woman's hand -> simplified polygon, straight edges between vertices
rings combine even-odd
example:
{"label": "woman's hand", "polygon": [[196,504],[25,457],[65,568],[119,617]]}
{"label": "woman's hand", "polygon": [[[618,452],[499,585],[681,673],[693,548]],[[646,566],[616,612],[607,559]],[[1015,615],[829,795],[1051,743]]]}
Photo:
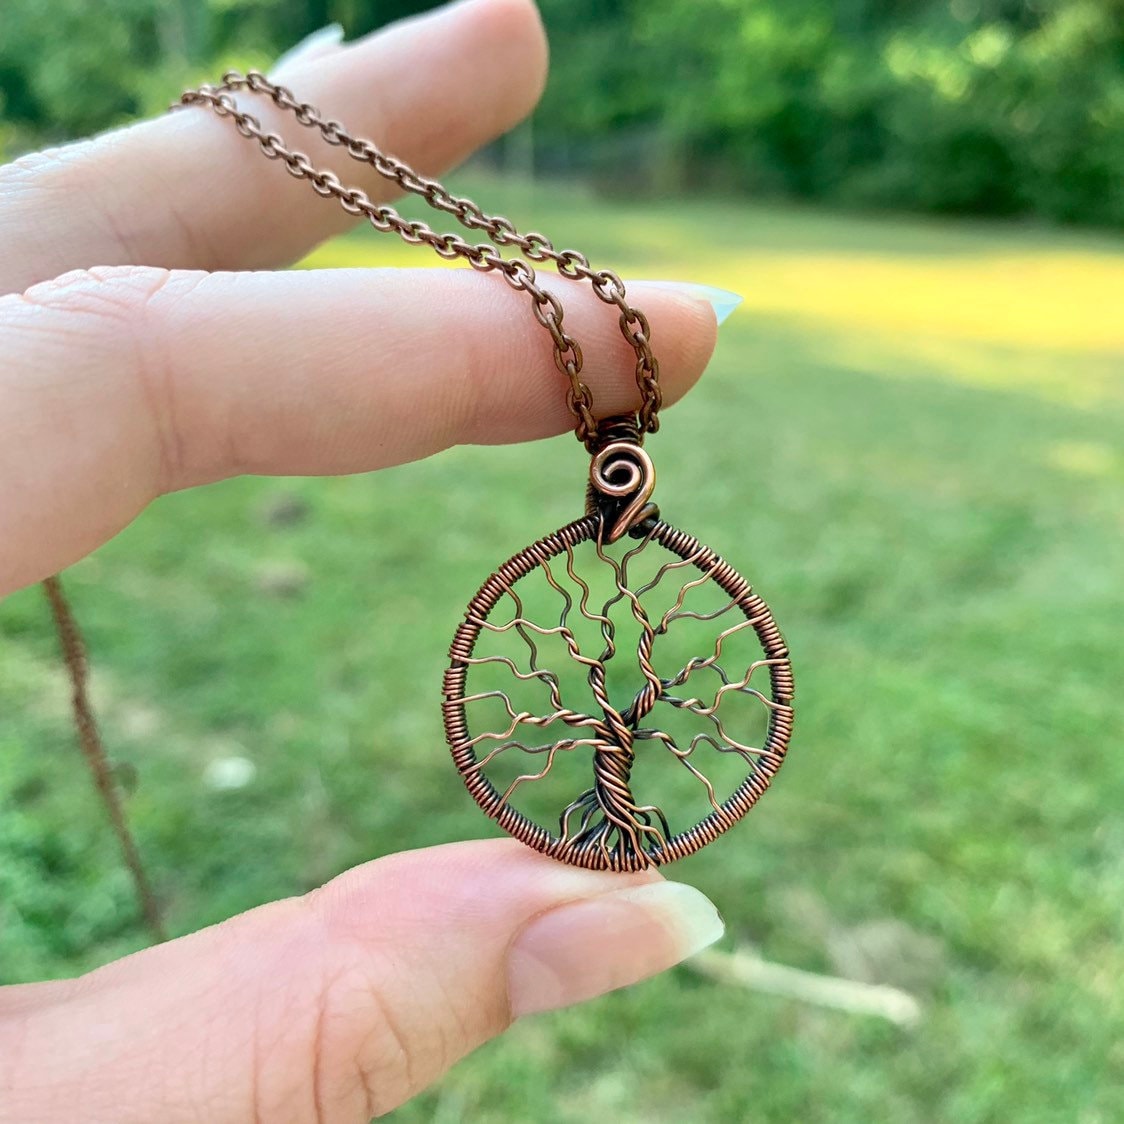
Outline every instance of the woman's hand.
{"label": "woman's hand", "polygon": [[[458,443],[522,441],[564,431],[571,423],[547,334],[534,322],[527,299],[498,278],[469,271],[373,270],[256,273],[291,261],[345,224],[346,218],[204,110],[186,110],[0,168],[0,595],[49,575],[95,549],[162,493],[242,473],[323,474],[365,471],[416,459]],[[509,841],[492,840],[392,856],[353,870],[306,897],[268,905],[210,929],[137,954],[78,980],[0,989],[0,1121],[342,1121],[363,1121],[399,1104],[517,1016],[584,1000],[668,967],[719,936],[722,924],[705,897],[655,874],[612,875],[567,868]],[[547,62],[542,29],[531,0],[467,0],[350,45],[322,34],[276,72],[300,94],[428,174],[438,173],[525,116],[539,96]],[[714,311],[688,289],[652,283],[628,289],[653,322],[667,398],[680,396],[702,372],[715,340]],[[609,310],[584,286],[566,285],[567,324],[583,345],[598,412],[606,416],[636,405],[632,357]],[[309,139],[309,155],[381,199],[388,186],[335,149]]]}

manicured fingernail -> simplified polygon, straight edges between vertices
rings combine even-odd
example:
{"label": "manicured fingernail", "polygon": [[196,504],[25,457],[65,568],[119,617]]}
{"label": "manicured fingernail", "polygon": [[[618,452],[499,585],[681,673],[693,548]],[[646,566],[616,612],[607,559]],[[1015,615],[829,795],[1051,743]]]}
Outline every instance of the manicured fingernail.
{"label": "manicured fingernail", "polygon": [[720,939],[725,927],[714,905],[701,892],[685,884],[661,881],[611,892],[559,907],[533,920],[518,937],[508,957],[509,996],[513,1012],[517,1016],[571,1005],[639,981],[669,968]]}
{"label": "manicured fingernail", "polygon": [[684,293],[694,298],[710,304],[714,311],[717,322],[720,326],[743,301],[743,297],[730,291],[715,287],[698,283],[661,280],[636,280],[634,284],[643,284],[656,285]]}
{"label": "manicured fingernail", "polygon": [[331,23],[311,33],[280,56],[274,63],[275,68],[299,61],[304,62],[329,52],[343,41],[344,28],[338,23]]}

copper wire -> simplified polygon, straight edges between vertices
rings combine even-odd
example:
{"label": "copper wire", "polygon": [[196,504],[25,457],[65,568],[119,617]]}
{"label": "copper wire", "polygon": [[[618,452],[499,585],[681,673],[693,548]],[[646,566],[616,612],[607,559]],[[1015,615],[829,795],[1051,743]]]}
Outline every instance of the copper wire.
{"label": "copper wire", "polygon": [[[690,535],[658,520],[648,523],[641,542],[618,561],[604,552],[606,529],[603,515],[594,512],[543,538],[513,556],[488,578],[471,602],[450,647],[450,665],[444,677],[444,722],[453,758],[472,797],[505,831],[544,854],[584,867],[633,871],[683,858],[712,841],[743,817],[762,795],[783,762],[792,731],[794,682],[786,644],[765,602],[727,562]],[[636,741],[660,741],[705,787],[711,812],[688,829],[673,832],[659,807],[637,804],[629,782]],[[530,819],[510,802],[515,788],[546,777],[558,753],[592,749],[593,784],[561,811],[557,833]],[[746,618],[717,634],[711,655],[693,658],[673,677],[661,681],[652,664],[654,646],[676,619],[713,620],[734,609]],[[613,708],[605,686],[606,664],[617,651],[609,608],[625,600],[641,630],[636,654],[644,682],[629,707]],[[470,668],[489,662],[507,667],[520,680],[538,678],[550,685],[553,712],[543,717],[522,716],[504,692],[465,693]],[[602,715],[585,715],[562,707],[557,676],[539,667],[535,635],[559,635],[571,657],[587,668],[590,688]],[[732,738],[718,713],[723,698],[733,693],[749,694],[767,707],[768,721],[764,745],[755,748]],[[727,799],[719,802],[712,783],[688,758],[702,744],[742,757],[751,768],[747,776]],[[546,628],[526,619],[515,585],[538,568],[565,600],[558,626]],[[586,620],[600,624],[606,647],[597,660],[583,653],[567,620],[575,601],[559,584],[550,569],[550,560],[565,555],[567,574],[581,591],[577,609]],[[714,731],[695,735],[684,749],[669,734],[640,726],[658,701],[687,710],[711,722]],[[574,546],[594,542],[598,557],[612,568],[615,590],[599,614],[589,608],[590,588],[575,568]],[[488,737],[471,734],[466,704],[485,696],[503,696],[512,729],[487,735],[502,744],[478,757],[477,746]],[[486,775],[484,765],[509,749],[547,756],[542,770],[521,775],[501,793]],[[510,657],[473,655],[481,631],[520,633],[531,650],[531,672],[521,672]],[[653,626],[639,598],[683,566],[699,572],[681,587],[670,610]],[[732,678],[718,663],[728,638],[752,627],[764,655]],[[653,541],[678,557],[662,565],[654,577],[636,590],[629,588],[628,562]],[[591,731],[591,736],[563,738],[534,747],[508,739],[521,724],[544,728],[555,722]],[[705,614],[682,610],[688,590],[711,581],[731,598],[724,608]],[[723,682],[711,701],[669,694],[702,668],[713,668]],[[504,597],[514,600],[516,617],[499,626],[488,619]],[[754,672],[768,670],[769,696],[749,685]]]}

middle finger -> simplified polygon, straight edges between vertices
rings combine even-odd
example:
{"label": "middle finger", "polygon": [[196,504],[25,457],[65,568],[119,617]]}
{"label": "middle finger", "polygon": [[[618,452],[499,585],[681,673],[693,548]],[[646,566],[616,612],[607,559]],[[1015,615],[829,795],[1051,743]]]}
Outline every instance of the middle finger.
{"label": "middle finger", "polygon": [[[282,163],[265,159],[256,146],[203,108],[169,114],[88,141],[22,159],[0,170],[0,294],[20,291],[72,269],[103,265],[142,265],[189,269],[252,269],[286,264],[354,220],[288,175]],[[439,172],[522,119],[538,98],[545,72],[545,40],[532,0],[469,0],[402,23],[307,63],[296,62],[279,77],[295,86],[297,93],[426,173]],[[251,97],[244,107],[323,167],[382,201],[396,193],[391,185],[278,110],[267,98]]]}

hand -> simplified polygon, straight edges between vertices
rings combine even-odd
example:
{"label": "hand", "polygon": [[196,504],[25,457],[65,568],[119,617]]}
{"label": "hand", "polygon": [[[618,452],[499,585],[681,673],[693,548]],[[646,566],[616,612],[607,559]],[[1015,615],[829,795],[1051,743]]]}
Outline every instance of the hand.
{"label": "hand", "polygon": [[[457,443],[522,441],[564,431],[571,423],[546,333],[533,321],[527,300],[498,278],[469,271],[383,270],[248,272],[289,262],[344,225],[345,217],[203,110],[187,110],[0,168],[0,570],[0,595],[64,568],[112,536],[159,494],[240,473],[323,474],[365,471],[416,459]],[[610,875],[567,868],[504,839],[399,854],[355,869],[304,898],[270,904],[213,928],[128,957],[81,979],[0,989],[0,1121],[182,1121],[360,1121],[392,1109],[518,1016],[583,1000],[668,967],[719,936],[722,922],[703,896],[656,874]],[[538,99],[547,62],[543,33],[531,0],[468,0],[345,47],[322,36],[276,72],[301,94],[426,173],[436,173],[519,120]],[[714,343],[715,314],[688,289],[652,283],[628,289],[652,320],[668,400],[682,394],[702,372]],[[585,348],[586,374],[602,416],[636,406],[633,361],[611,314],[584,285],[566,290],[567,323]],[[387,187],[327,145],[311,146],[310,156],[379,198]]]}

